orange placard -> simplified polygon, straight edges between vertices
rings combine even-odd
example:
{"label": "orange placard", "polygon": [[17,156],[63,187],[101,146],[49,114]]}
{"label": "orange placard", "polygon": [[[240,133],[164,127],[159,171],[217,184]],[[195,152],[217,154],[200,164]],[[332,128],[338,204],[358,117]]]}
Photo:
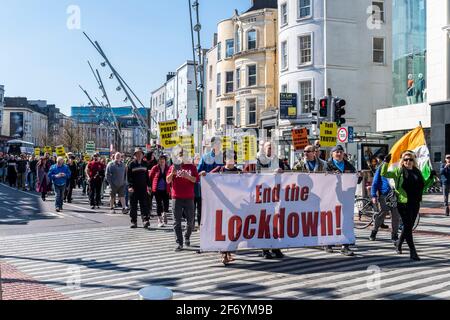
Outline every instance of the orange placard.
{"label": "orange placard", "polygon": [[293,129],[292,132],[292,138],[295,151],[304,150],[307,145],[309,144],[308,137],[308,132],[306,128],[302,128],[300,129]]}

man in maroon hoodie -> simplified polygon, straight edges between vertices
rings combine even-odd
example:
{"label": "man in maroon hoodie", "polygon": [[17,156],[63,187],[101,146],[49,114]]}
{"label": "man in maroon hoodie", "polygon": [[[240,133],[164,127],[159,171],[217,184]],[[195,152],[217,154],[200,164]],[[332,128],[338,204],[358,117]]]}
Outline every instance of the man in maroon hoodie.
{"label": "man in maroon hoodie", "polygon": [[93,161],[90,162],[87,167],[90,189],[90,204],[92,209],[95,209],[95,207],[100,208],[101,196],[101,189],[103,181],[105,177],[105,172],[106,168],[99,160],[99,155],[95,154],[93,157]]}
{"label": "man in maroon hoodie", "polygon": [[178,159],[174,159],[174,163],[169,169],[167,177],[167,183],[172,185],[172,190],[171,194],[173,201],[174,228],[176,235],[176,242],[178,245],[175,250],[177,252],[181,251],[183,248],[182,219],[183,211],[187,219],[187,224],[186,233],[184,237],[186,246],[190,247],[190,239],[194,226],[194,187],[199,177],[197,169],[187,157],[183,157],[183,151],[180,151],[178,155]]}

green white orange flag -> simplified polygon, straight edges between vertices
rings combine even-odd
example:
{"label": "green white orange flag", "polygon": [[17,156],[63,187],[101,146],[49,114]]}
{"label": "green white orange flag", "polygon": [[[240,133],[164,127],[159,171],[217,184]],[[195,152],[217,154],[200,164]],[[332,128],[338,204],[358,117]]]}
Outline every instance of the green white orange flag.
{"label": "green white orange flag", "polygon": [[428,187],[432,185],[434,179],[431,174],[432,168],[430,157],[430,153],[426,143],[425,136],[423,128],[420,126],[408,133],[397,142],[392,148],[390,153],[392,157],[389,168],[399,167],[402,153],[408,150],[412,151],[416,154],[417,162],[419,168],[424,178],[426,187]]}

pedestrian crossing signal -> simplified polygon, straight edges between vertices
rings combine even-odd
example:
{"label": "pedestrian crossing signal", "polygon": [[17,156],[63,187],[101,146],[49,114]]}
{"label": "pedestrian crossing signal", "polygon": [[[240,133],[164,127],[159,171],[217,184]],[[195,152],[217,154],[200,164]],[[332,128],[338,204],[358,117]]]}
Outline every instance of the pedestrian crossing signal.
{"label": "pedestrian crossing signal", "polygon": [[324,98],[320,100],[320,116],[326,118],[328,115],[328,98]]}

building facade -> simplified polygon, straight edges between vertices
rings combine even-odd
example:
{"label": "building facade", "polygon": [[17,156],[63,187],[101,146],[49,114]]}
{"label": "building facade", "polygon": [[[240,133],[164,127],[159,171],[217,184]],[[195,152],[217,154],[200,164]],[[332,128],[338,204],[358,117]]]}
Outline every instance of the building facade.
{"label": "building facade", "polygon": [[9,136],[15,139],[17,139],[32,143],[37,146],[41,146],[48,135],[48,117],[38,106],[29,104],[27,98],[5,98],[5,104],[3,118],[2,135]]}
{"label": "building facade", "polygon": [[391,60],[392,44],[391,37],[392,21],[391,0],[335,0],[331,1],[315,0],[280,0],[278,4],[279,8],[279,54],[280,78],[279,82],[280,92],[297,93],[297,120],[280,120],[280,127],[290,128],[294,125],[311,126],[311,112],[318,109],[318,101],[327,95],[328,88],[332,89],[332,95],[346,100],[346,125],[353,126],[357,132],[374,132],[376,124],[375,120],[376,110],[391,105],[392,101]]}
{"label": "building facade", "polygon": [[241,14],[237,12],[229,19],[222,21],[218,24],[218,31],[213,40],[213,46],[206,54],[205,69],[206,67],[205,88],[205,143],[211,137],[222,132],[226,128],[267,128],[262,122],[264,114],[278,108],[278,75],[277,52],[278,27],[277,18],[277,1],[265,0],[259,1],[255,0],[252,7],[247,11]]}

